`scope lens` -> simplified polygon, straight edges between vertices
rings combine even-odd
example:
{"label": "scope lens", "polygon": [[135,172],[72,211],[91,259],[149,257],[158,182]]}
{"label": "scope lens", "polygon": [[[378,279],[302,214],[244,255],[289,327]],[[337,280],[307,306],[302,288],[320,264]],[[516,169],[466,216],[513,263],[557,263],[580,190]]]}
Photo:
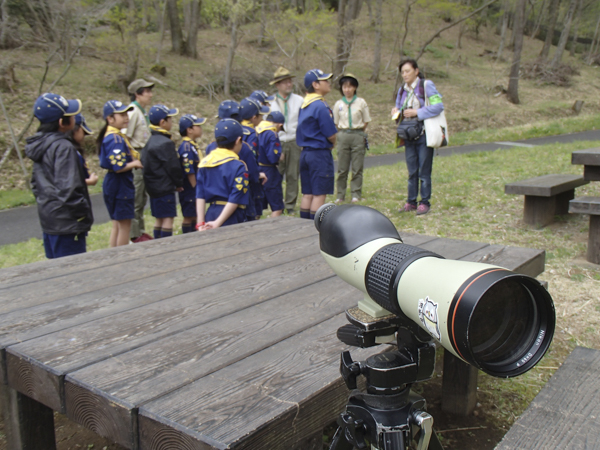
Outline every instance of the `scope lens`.
{"label": "scope lens", "polygon": [[488,366],[504,366],[513,364],[527,354],[536,339],[539,328],[539,316],[533,296],[525,285],[510,279],[505,279],[491,287],[479,300],[471,318],[469,326],[469,339],[474,358],[479,362]]}

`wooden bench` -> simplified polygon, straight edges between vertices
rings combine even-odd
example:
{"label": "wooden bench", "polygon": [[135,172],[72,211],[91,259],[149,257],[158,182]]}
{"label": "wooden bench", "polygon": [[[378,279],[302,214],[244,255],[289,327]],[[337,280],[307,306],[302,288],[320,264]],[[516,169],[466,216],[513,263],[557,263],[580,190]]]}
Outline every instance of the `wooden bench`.
{"label": "wooden bench", "polygon": [[505,185],[505,193],[509,194],[524,195],[524,215],[523,219],[526,224],[538,226],[542,227],[553,222],[555,215],[561,215],[569,213],[569,201],[575,197],[574,192],[575,188],[590,183],[581,176],[566,174],[551,174],[511,183]]}
{"label": "wooden bench", "polygon": [[584,165],[584,179],[588,181],[600,181],[600,148],[581,150],[572,152],[572,164]]}
{"label": "wooden bench", "polygon": [[[339,354],[348,348],[336,338],[336,329],[347,323],[344,310],[354,306],[364,295],[335,275],[320,254],[317,232],[312,221],[284,217],[254,222],[0,270],[0,382],[11,449],[54,449],[53,410],[125,447],[135,449],[235,449],[306,450],[323,427],[333,422],[347,401],[348,391],[339,374]],[[536,277],[544,270],[545,251],[402,233],[403,242],[438,253],[446,258],[491,263]],[[353,358],[360,361],[382,349],[352,349]],[[457,376],[453,383],[460,386],[465,380]]]}
{"label": "wooden bench", "polygon": [[595,264],[600,264],[600,197],[579,197],[570,201],[569,204],[569,212],[579,214],[588,214],[590,217],[588,239],[587,260]]}
{"label": "wooden bench", "polygon": [[588,450],[600,448],[600,403],[598,393],[600,389],[600,350],[577,347],[569,356],[531,403],[524,413],[519,417],[498,445],[495,450]]}

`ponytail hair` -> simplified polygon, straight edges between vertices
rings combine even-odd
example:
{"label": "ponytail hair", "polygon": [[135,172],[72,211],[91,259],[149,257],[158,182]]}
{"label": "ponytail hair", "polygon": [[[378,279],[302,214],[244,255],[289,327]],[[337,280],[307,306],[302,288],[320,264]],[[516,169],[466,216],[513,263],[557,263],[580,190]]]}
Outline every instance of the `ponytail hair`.
{"label": "ponytail hair", "polygon": [[102,144],[105,136],[105,134],[109,125],[108,121],[106,119],[105,123],[99,132],[97,137],[96,140],[97,154],[100,155],[101,149]]}

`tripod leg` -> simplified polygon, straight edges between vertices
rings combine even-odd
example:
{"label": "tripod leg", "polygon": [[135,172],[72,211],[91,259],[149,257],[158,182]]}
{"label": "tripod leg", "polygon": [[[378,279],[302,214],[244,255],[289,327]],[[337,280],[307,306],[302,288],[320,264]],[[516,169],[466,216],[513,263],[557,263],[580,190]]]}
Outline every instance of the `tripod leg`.
{"label": "tripod leg", "polygon": [[335,433],[329,448],[329,450],[353,450],[354,446],[348,442],[345,436],[345,427],[338,427]]}
{"label": "tripod leg", "polygon": [[440,442],[438,438],[437,434],[434,429],[433,431],[430,440],[428,450],[443,450],[443,447]]}
{"label": "tripod leg", "polygon": [[387,432],[383,433],[383,446],[381,450],[406,450],[405,444],[404,433],[401,431],[396,431],[394,432]]}

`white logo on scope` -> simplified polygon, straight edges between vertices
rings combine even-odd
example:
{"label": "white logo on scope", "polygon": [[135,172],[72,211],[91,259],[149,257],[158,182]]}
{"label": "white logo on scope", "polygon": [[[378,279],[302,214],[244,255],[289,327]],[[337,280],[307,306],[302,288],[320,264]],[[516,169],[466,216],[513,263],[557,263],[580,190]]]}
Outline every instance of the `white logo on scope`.
{"label": "white logo on scope", "polygon": [[418,304],[418,315],[422,323],[429,333],[435,338],[439,341],[441,341],[441,335],[439,327],[438,318],[438,304],[434,302],[428,297],[424,299],[419,299]]}

